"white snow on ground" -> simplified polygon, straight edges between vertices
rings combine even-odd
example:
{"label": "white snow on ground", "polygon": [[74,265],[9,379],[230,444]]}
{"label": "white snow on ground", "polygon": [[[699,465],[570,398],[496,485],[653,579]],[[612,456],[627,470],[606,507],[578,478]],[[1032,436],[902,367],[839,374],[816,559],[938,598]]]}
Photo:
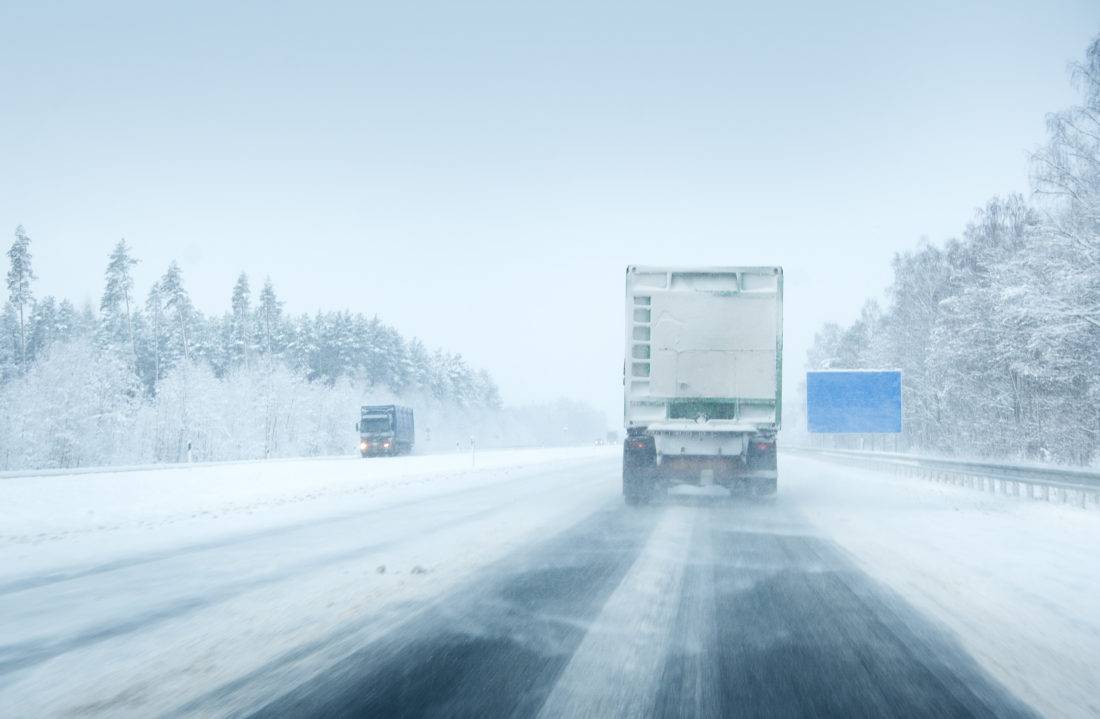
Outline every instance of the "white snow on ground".
{"label": "white snow on ground", "polygon": [[[0,704],[21,716],[148,716],[168,712],[226,714],[253,708],[407,620],[415,607],[468,577],[471,572],[542,536],[551,536],[619,497],[618,450],[612,447],[478,453],[475,468],[470,454],[393,458],[240,463],[112,473],[0,479],[0,665],[41,653],[44,658],[0,676]],[[249,678],[232,697],[194,706],[187,703],[237,678]],[[286,653],[306,647],[301,656],[288,661]]]}
{"label": "white snow on ground", "polygon": [[66,475],[0,477],[0,553],[0,580],[32,570],[40,573],[54,564],[66,565],[109,560],[118,551],[178,546],[186,542],[328,516],[344,507],[377,506],[414,501],[452,488],[500,482],[500,475],[483,471],[535,466],[549,462],[609,455],[607,446],[564,449],[498,451],[367,459],[356,457],[178,465]]}
{"label": "white snow on ground", "polygon": [[[90,474],[0,478],[0,669],[0,714],[19,716],[125,716],[226,714],[255,707],[410,619],[415,608],[471,577],[478,568],[543,537],[553,536],[602,506],[621,502],[618,448],[588,448],[478,453],[475,468],[469,454],[361,460],[357,458],[200,465]],[[1096,680],[1100,659],[1100,513],[782,456],[778,516],[803,515],[821,537],[836,541],[869,573],[951,630],[992,675],[1047,717],[1100,717]],[[679,586],[689,510],[672,503],[635,567],[609,601],[556,692],[559,706],[591,706],[602,699],[576,690],[585,672],[605,651],[630,649],[632,637],[613,631],[620,622],[659,634],[672,609],[659,598]],[[194,699],[235,679],[244,679],[232,694],[195,705]],[[649,667],[652,657],[640,657],[641,664],[615,667],[623,676]],[[32,658],[13,671],[11,662]]]}
{"label": "white snow on ground", "polygon": [[918,609],[949,627],[973,655],[992,675],[1046,717],[1100,717],[1100,512],[1000,495],[931,482],[854,469],[800,457],[782,456],[780,503],[804,514],[821,532],[851,553],[865,571],[905,597]]}

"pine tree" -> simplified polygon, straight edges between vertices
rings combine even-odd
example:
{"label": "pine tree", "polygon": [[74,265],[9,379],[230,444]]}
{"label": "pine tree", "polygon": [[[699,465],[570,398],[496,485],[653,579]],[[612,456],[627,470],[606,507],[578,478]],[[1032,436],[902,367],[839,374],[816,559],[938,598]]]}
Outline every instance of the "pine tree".
{"label": "pine tree", "polygon": [[231,302],[231,320],[230,341],[231,347],[230,356],[235,360],[244,364],[247,371],[249,364],[249,351],[252,341],[250,329],[251,307],[250,300],[251,294],[247,275],[242,271],[234,287]]}
{"label": "pine tree", "polygon": [[0,385],[19,374],[19,356],[20,352],[18,316],[11,302],[4,302],[0,311],[0,352]]}
{"label": "pine tree", "polygon": [[51,295],[35,302],[33,311],[30,319],[27,345],[28,349],[28,355],[32,358],[32,362],[47,355],[49,349],[58,339],[57,324],[57,303]]}
{"label": "pine tree", "polygon": [[155,282],[148,293],[146,304],[147,311],[152,320],[151,337],[153,360],[152,375],[149,384],[150,389],[155,396],[156,387],[161,375],[161,332],[163,305],[161,286],[159,282]]}
{"label": "pine tree", "polygon": [[33,299],[30,289],[30,281],[36,278],[32,270],[29,249],[30,238],[26,234],[24,229],[20,224],[15,231],[15,240],[8,253],[11,265],[7,278],[7,284],[9,292],[9,300],[19,314],[21,366],[22,373],[26,375],[26,314],[30,309]]}
{"label": "pine tree", "polygon": [[164,309],[170,314],[174,315],[179,332],[182,351],[184,362],[189,361],[189,326],[192,320],[193,308],[189,297],[183,285],[182,273],[178,264],[173,260],[160,281],[160,289],[164,304]]}
{"label": "pine tree", "polygon": [[110,341],[117,341],[120,334],[124,319],[127,340],[130,348],[131,366],[136,368],[136,345],[134,334],[131,307],[133,284],[131,268],[139,262],[130,256],[125,240],[121,238],[113,251],[105,274],[106,284],[100,307],[105,334]]}
{"label": "pine tree", "polygon": [[264,339],[265,352],[270,356],[273,351],[278,334],[283,302],[278,301],[270,277],[267,277],[260,296],[259,315],[259,320]]}

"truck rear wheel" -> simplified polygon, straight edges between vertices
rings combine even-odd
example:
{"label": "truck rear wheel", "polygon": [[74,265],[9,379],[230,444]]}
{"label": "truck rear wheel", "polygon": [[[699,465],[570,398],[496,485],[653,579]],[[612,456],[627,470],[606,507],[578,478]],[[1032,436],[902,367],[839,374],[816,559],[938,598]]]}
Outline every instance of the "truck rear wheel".
{"label": "truck rear wheel", "polygon": [[763,499],[773,499],[777,497],[778,490],[776,477],[765,479],[760,479],[755,482],[753,488],[753,495],[758,498]]}
{"label": "truck rear wheel", "polygon": [[624,466],[623,475],[623,494],[626,504],[633,506],[647,504],[651,499],[653,492],[653,484],[650,470],[642,468]]}
{"label": "truck rear wheel", "polygon": [[647,504],[654,495],[656,458],[655,448],[651,437],[639,436],[630,436],[624,444],[623,461],[623,494],[626,504],[633,505]]}

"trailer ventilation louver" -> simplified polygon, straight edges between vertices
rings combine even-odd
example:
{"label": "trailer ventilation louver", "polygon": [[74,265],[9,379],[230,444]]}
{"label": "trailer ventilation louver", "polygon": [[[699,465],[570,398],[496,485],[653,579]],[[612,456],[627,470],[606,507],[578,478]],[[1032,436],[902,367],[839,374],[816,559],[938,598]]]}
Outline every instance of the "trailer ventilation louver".
{"label": "trailer ventilation louver", "polygon": [[635,296],[634,300],[632,337],[634,341],[631,351],[632,364],[631,369],[631,376],[635,378],[650,378],[650,368],[651,351],[650,343],[651,333],[651,296]]}

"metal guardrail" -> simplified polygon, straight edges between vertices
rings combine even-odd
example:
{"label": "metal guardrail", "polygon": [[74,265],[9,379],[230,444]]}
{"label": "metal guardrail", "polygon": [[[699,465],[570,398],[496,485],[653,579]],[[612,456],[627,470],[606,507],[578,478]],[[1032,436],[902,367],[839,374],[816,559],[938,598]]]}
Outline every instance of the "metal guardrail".
{"label": "metal guardrail", "polygon": [[1082,508],[1100,507],[1100,473],[1085,470],[920,457],[913,455],[844,450],[833,450],[786,447],[781,451],[813,457],[847,465],[887,472],[900,476],[919,478],[1001,494],[1074,504]]}

